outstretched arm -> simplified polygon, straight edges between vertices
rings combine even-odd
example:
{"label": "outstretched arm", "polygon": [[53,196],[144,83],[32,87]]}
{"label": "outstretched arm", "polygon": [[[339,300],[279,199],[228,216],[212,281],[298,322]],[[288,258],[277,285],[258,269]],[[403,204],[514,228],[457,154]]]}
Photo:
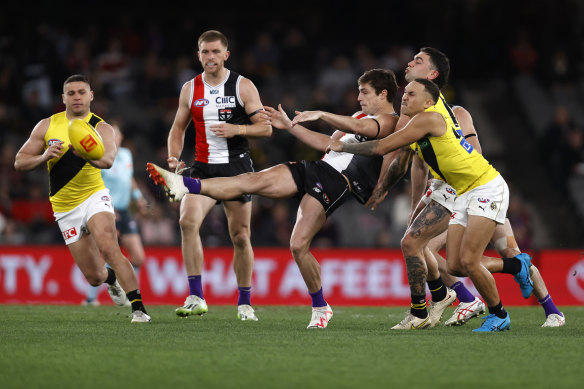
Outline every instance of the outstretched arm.
{"label": "outstretched arm", "polygon": [[392,134],[387,137],[380,140],[348,144],[337,141],[333,141],[326,149],[330,150],[370,156],[377,155],[383,155],[415,142],[426,135],[439,136],[443,135],[446,130],[446,124],[440,114],[432,112],[422,112],[415,116],[403,129]]}
{"label": "outstretched arm", "polygon": [[334,133],[332,137],[327,135],[312,131],[300,125],[292,126],[292,121],[290,120],[280,104],[278,104],[278,110],[268,106],[264,106],[273,126],[280,129],[289,131],[293,135],[307,145],[317,150],[324,152],[327,146],[331,143],[331,139],[335,140],[341,138],[338,135],[338,131]]}
{"label": "outstretched arm", "polygon": [[344,132],[358,134],[371,138],[382,138],[393,132],[398,118],[387,114],[380,115],[374,119],[368,118],[359,119],[349,116],[337,115],[332,113],[321,111],[303,111],[305,112],[296,111],[296,115],[292,122],[292,128],[303,121],[311,121],[321,119],[335,128]]}

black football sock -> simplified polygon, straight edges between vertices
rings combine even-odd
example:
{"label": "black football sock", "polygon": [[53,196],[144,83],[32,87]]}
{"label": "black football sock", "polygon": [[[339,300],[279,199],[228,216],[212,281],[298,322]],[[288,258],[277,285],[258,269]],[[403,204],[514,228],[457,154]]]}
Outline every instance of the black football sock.
{"label": "black football sock", "polygon": [[127,297],[131,304],[132,310],[133,311],[139,310],[145,313],[147,313],[143,304],[141,294],[138,288],[136,290],[126,293]]}
{"label": "black football sock", "polygon": [[438,279],[432,281],[428,280],[427,283],[432,295],[432,301],[435,302],[441,301],[445,299],[447,294],[447,290],[440,276]]}
{"label": "black football sock", "polygon": [[109,267],[106,268],[108,274],[105,282],[110,285],[113,285],[116,281],[117,278],[113,269]]}
{"label": "black football sock", "polygon": [[516,258],[502,258],[503,264],[503,268],[502,273],[515,275],[521,271],[522,262],[518,259]]}

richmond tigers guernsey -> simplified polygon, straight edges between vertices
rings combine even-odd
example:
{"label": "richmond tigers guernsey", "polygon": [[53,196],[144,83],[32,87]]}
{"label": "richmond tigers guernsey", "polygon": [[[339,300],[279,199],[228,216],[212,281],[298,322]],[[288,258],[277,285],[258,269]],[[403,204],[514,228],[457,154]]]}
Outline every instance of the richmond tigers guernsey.
{"label": "richmond tigers guernsey", "polygon": [[252,124],[245,111],[244,104],[240,97],[239,88],[242,77],[229,69],[225,80],[217,86],[212,86],[206,83],[201,73],[191,81],[191,92],[189,106],[191,111],[196,134],[195,155],[195,161],[212,164],[225,164],[249,154],[247,138],[240,136],[235,136],[231,138],[219,138],[209,129],[210,125],[224,122],[237,125]]}
{"label": "richmond tigers guernsey", "polygon": [[441,94],[437,104],[425,110],[425,112],[437,112],[444,118],[447,128],[446,133],[439,137],[426,136],[409,146],[417,152],[418,156],[426,162],[434,178],[445,181],[456,190],[458,195],[462,194],[472,189],[487,183],[499,175],[498,171],[479,153],[466,141],[451,109],[445,101]]}
{"label": "richmond tigers guernsey", "polygon": [[[61,142],[66,151],[58,158],[53,158],[47,162],[49,177],[49,198],[54,212],[67,212],[72,210],[96,192],[105,188],[100,169],[94,167],[82,158],[76,156],[67,147],[70,143],[68,132],[69,120],[66,116],[66,112],[60,112],[50,117],[50,124],[45,135],[45,150],[55,142]],[[103,120],[90,112],[83,120],[95,127]]]}

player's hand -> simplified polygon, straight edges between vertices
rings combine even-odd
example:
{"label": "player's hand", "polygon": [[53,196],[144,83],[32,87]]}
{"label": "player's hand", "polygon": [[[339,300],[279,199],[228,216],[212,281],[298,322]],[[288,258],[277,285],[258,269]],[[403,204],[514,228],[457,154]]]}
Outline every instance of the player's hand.
{"label": "player's hand", "polygon": [[225,123],[217,123],[209,126],[210,131],[212,131],[217,137],[222,138],[231,138],[239,134],[239,126],[231,124]]}
{"label": "player's hand", "polygon": [[[63,153],[63,143],[62,141],[60,142],[56,142],[54,143],[46,149],[42,155],[43,157],[43,162],[49,161],[51,159],[60,157]],[[72,149],[72,145],[68,145],[71,147]]]}
{"label": "player's hand", "polygon": [[179,161],[176,157],[172,156],[167,158],[167,162],[170,170],[176,172],[174,173],[180,174],[186,169],[186,165],[184,161]]}
{"label": "player's hand", "polygon": [[292,126],[293,126],[302,122],[310,121],[314,121],[320,119],[322,115],[322,111],[295,111],[296,116],[292,119]]}
{"label": "player's hand", "polygon": [[278,106],[278,110],[268,106],[264,107],[273,127],[275,127],[284,130],[288,130],[292,127],[291,125],[291,121],[285,112],[280,103]]}
{"label": "player's hand", "polygon": [[[68,147],[71,152],[76,156],[80,158],[85,159],[81,154],[77,152],[72,144],[69,144]],[[48,148],[47,151],[49,150]],[[46,155],[46,152],[45,153]]]}
{"label": "player's hand", "polygon": [[380,187],[376,186],[373,191],[371,196],[366,203],[365,206],[371,209],[371,210],[375,210],[379,205],[385,198],[387,196],[388,192],[381,189]]}
{"label": "player's hand", "polygon": [[342,142],[338,140],[334,140],[326,147],[325,152],[325,153],[329,153],[331,151],[341,152],[342,150],[342,148],[343,142]]}

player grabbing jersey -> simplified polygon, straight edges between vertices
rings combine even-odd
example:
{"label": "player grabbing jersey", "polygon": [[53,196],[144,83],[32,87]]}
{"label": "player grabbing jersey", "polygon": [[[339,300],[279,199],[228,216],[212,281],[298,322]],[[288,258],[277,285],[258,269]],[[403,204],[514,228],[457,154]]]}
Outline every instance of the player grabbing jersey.
{"label": "player grabbing jersey", "polygon": [[[509,192],[505,181],[483,156],[460,140],[460,135],[450,129],[443,116],[435,111],[434,107],[440,99],[440,92],[438,86],[429,80],[420,78],[408,83],[402,101],[402,113],[412,118],[404,128],[379,141],[366,142],[356,145],[349,145],[338,142],[331,143],[329,150],[352,152],[365,155],[382,155],[409,145],[417,150],[420,157],[441,177],[457,191],[458,198],[455,204],[455,213],[448,227],[447,253],[449,260],[449,270],[456,271],[461,275],[469,276],[487,303],[490,314],[481,327],[475,330],[479,332],[504,331],[510,329],[510,319],[501,302],[493,276],[481,264],[482,254],[497,224],[504,224],[509,198]],[[408,322],[410,327],[423,327],[426,319],[413,316]]]}

